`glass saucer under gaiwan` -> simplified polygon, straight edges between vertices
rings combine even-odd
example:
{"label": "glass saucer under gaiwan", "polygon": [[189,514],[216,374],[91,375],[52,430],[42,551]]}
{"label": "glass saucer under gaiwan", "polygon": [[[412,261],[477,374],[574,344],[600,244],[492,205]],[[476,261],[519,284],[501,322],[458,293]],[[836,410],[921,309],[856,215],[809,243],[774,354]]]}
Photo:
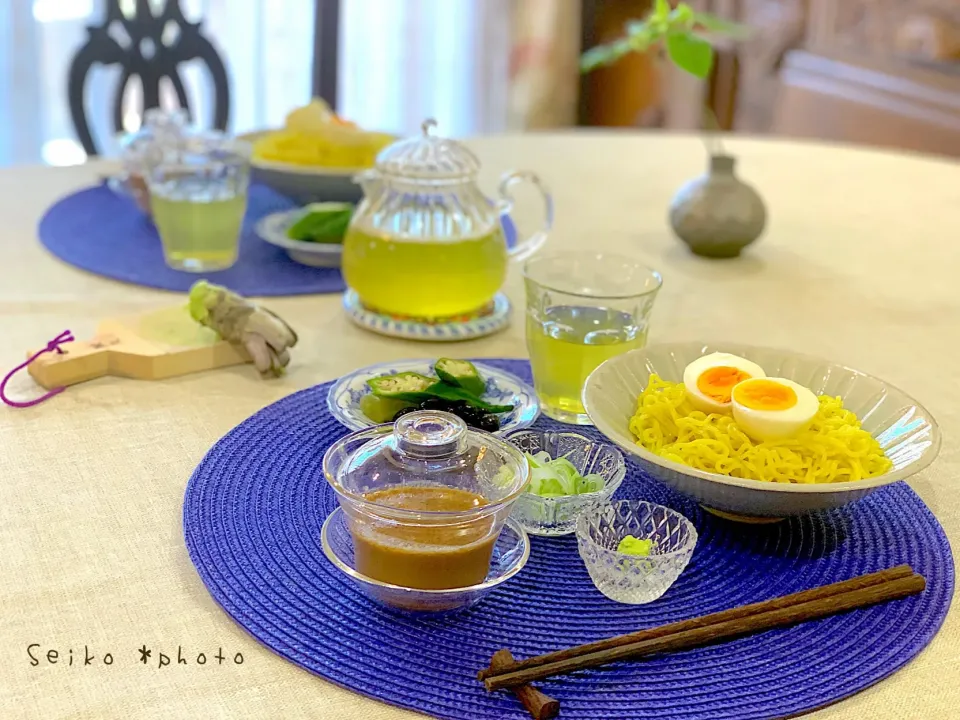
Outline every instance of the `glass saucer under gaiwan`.
{"label": "glass saucer under gaiwan", "polygon": [[336,494],[351,541],[332,542],[328,531],[324,548],[333,563],[359,584],[360,588],[378,602],[405,610],[436,612],[465,608],[516,569],[513,558],[523,555],[524,536],[501,537],[512,507],[525,488],[529,472],[523,455],[514,446],[485,432],[469,429],[462,419],[450,413],[426,410],[408,413],[394,423],[375,426],[343,437],[329,448],[323,458],[324,476]]}
{"label": "glass saucer under gaiwan", "polygon": [[430,614],[459,612],[473,606],[494,589],[520,572],[529,559],[530,541],[522,527],[512,519],[507,519],[494,546],[489,571],[483,582],[467,587],[437,590],[409,588],[378,581],[357,571],[354,556],[354,544],[343,508],[338,508],[328,516],[321,529],[321,543],[325,555],[336,568],[347,577],[370,599],[387,608],[411,614]]}

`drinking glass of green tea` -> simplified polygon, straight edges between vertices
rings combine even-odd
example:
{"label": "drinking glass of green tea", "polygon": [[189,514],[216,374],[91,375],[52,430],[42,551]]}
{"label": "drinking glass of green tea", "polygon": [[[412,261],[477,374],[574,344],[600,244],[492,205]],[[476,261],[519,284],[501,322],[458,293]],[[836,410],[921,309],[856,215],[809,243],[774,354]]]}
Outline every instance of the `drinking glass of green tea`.
{"label": "drinking glass of green tea", "polygon": [[218,133],[204,133],[184,137],[156,149],[147,160],[147,175],[153,218],[161,239],[166,263],[174,269],[190,272],[206,272],[227,269],[236,262],[241,228],[246,206],[250,172],[250,145]]}
{"label": "drinking glass of green tea", "polygon": [[524,269],[526,293],[526,339],[532,367],[534,385],[546,415],[562,422],[574,424],[591,424],[581,401],[582,388],[589,374],[607,359],[627,351],[643,347],[646,343],[649,317],[662,281],[660,274],[626,255],[571,252],[535,257],[527,262]]}

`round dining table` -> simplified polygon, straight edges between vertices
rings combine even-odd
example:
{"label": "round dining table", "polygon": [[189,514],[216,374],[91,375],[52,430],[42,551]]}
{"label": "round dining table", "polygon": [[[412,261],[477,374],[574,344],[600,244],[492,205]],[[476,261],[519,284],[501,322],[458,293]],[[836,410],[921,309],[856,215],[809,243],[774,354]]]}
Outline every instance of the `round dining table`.
{"label": "round dining table", "polygon": [[[263,381],[249,365],[152,382],[108,377],[78,385],[34,407],[0,408],[0,717],[50,720],[136,718],[407,720],[422,716],[347,691],[300,669],[255,642],[210,597],[188,557],[181,524],[184,489],[193,469],[216,440],[259,409],[297,390],[327,381],[373,362],[455,353],[461,357],[525,357],[521,271],[512,266],[505,289],[515,308],[512,326],[499,334],[450,347],[382,337],[350,324],[337,294],[274,298],[264,303],[292,324],[301,336],[286,376]],[[477,138],[467,142],[482,161],[481,184],[491,191],[503,170],[528,169],[538,172],[554,195],[555,221],[546,249],[613,251],[639,259],[662,272],[664,283],[653,313],[650,342],[690,340],[742,342],[812,353],[878,376],[911,393],[938,418],[945,440],[937,462],[909,482],[940,521],[952,543],[960,541],[960,165],[951,160],[815,143],[733,137],[726,142],[741,177],[761,193],[769,210],[765,235],[735,260],[711,260],[694,256],[672,235],[666,218],[670,200],[681,184],[705,171],[708,157],[700,137],[656,133],[572,131]],[[98,181],[111,165],[101,161],[68,168],[16,167],[0,170],[0,364],[5,372],[65,329],[89,338],[101,318],[129,315],[182,302],[175,294],[115,282],[71,267],[46,252],[37,239],[37,221],[56,199]],[[946,718],[960,715],[960,610],[954,610],[929,646],[898,672],[876,685],[810,715],[816,718]],[[518,192],[516,221],[522,234],[537,230],[537,196]],[[24,400],[41,392],[24,371],[8,384],[8,394]],[[229,661],[183,665],[175,657],[219,652]],[[148,663],[139,662],[141,646],[155,649]],[[160,651],[173,660],[160,665]]]}

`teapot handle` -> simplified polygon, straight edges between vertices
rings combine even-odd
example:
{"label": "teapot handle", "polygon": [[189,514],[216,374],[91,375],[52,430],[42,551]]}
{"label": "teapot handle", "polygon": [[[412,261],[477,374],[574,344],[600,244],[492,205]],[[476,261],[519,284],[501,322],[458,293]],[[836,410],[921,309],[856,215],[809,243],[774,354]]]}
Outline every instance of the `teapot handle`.
{"label": "teapot handle", "polygon": [[500,199],[498,209],[501,215],[508,214],[514,204],[514,199],[510,191],[510,187],[520,182],[531,182],[540,192],[544,201],[545,213],[545,221],[541,229],[522,241],[518,241],[516,245],[508,250],[511,259],[520,261],[529,258],[543,245],[553,224],[554,209],[552,196],[542,181],[535,173],[528,171],[516,171],[505,174],[502,178],[498,188]]}

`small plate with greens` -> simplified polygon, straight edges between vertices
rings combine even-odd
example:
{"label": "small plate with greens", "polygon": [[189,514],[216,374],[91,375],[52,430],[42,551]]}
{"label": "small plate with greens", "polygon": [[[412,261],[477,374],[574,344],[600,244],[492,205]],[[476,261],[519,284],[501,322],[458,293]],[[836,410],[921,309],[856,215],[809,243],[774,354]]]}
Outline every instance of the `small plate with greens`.
{"label": "small plate with greens", "polygon": [[458,415],[471,427],[498,434],[517,430],[533,424],[539,415],[540,405],[534,389],[512,374],[485,364],[450,358],[403,360],[372,365],[343,377],[332,386],[327,397],[327,407],[337,420],[352,430],[358,430],[378,424],[391,422],[403,414],[419,409],[443,410]]}
{"label": "small plate with greens", "polygon": [[575,531],[577,519],[586,510],[608,501],[625,477],[626,467],[623,455],[615,446],[575,433],[527,429],[509,434],[505,439],[526,454],[530,470],[530,479],[527,491],[517,501],[510,515],[521,524],[528,533],[545,536],[569,535]]}
{"label": "small plate with greens", "polygon": [[254,229],[264,241],[286,250],[291,259],[302,264],[315,267],[339,267],[341,263],[342,243],[354,209],[352,204],[327,202],[310,204],[302,208],[271,214],[261,219]]}

